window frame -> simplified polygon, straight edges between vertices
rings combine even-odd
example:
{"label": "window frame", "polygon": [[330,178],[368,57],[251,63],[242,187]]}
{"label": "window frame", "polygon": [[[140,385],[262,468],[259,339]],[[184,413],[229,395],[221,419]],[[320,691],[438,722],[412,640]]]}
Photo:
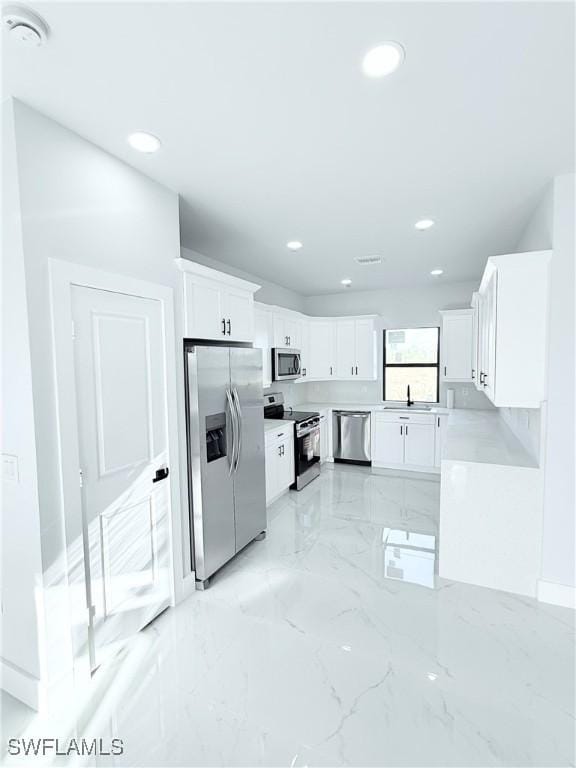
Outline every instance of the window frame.
{"label": "window frame", "polygon": [[[437,399],[434,401],[414,401],[415,403],[432,404],[440,402],[440,326],[415,326],[417,327],[393,328],[384,328],[382,332],[383,355],[382,376],[382,392],[383,402],[400,403],[407,402],[403,400],[392,400],[386,401],[386,374],[387,368],[436,368],[436,391]],[[387,363],[386,356],[386,334],[388,331],[401,330],[410,330],[429,329],[432,328],[437,329],[436,363]]]}

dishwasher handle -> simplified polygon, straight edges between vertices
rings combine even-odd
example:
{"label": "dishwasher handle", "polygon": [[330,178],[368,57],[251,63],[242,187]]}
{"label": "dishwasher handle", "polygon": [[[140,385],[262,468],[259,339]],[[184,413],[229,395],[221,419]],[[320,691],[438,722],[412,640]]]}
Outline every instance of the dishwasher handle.
{"label": "dishwasher handle", "polygon": [[370,417],[371,413],[369,412],[360,412],[346,411],[336,410],[332,412],[339,416],[351,417],[356,418],[363,418],[365,419]]}

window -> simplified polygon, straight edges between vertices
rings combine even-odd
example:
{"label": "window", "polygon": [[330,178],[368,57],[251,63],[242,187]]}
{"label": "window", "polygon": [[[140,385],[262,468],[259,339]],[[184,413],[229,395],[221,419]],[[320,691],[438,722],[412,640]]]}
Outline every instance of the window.
{"label": "window", "polygon": [[435,403],[439,401],[439,327],[385,330],[383,342],[383,400],[406,401],[408,384],[410,388],[411,400],[419,402],[431,402]]}

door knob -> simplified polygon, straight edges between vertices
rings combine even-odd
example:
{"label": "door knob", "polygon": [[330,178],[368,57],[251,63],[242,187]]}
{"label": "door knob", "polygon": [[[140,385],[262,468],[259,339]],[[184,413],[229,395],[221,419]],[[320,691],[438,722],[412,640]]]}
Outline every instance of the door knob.
{"label": "door knob", "polygon": [[167,478],[169,474],[169,468],[167,467],[163,467],[161,468],[160,468],[156,471],[155,476],[152,482],[155,483],[159,482]]}

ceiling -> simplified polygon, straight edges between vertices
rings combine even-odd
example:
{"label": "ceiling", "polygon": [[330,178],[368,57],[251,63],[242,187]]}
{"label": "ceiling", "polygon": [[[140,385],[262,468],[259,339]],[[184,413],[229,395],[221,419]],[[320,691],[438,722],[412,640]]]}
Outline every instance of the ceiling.
{"label": "ceiling", "polygon": [[[306,295],[339,291],[341,278],[352,278],[354,289],[427,284],[431,268],[443,267],[446,282],[478,278],[487,256],[512,249],[550,177],[573,169],[574,47],[573,3],[535,2],[403,2],[170,3],[31,3],[52,28],[49,44],[40,50],[4,45],[4,93],[11,93],[181,194],[181,244]],[[359,66],[366,50],[384,40],[400,41],[407,54],[401,69],[385,79],[365,79]],[[126,135],[137,128],[150,131],[162,138],[163,148],[154,155],[139,155],[126,144]],[[384,263],[370,267],[356,266],[353,257],[381,254]],[[424,233],[413,229],[416,219],[434,218],[438,225]],[[305,243],[301,251],[292,254],[284,245],[295,238]]]}

